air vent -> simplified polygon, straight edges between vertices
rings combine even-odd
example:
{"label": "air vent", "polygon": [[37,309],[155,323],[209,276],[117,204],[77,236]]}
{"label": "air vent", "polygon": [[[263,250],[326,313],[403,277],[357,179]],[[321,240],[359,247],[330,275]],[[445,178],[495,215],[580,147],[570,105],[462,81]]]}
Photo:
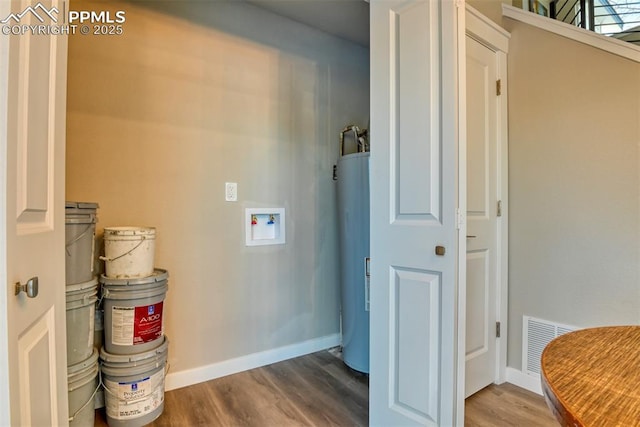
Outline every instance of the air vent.
{"label": "air vent", "polygon": [[548,343],[555,338],[566,333],[579,329],[572,326],[563,325],[540,319],[527,316],[523,316],[523,370],[526,374],[534,376],[539,376],[541,371],[540,366],[540,361],[542,352]]}

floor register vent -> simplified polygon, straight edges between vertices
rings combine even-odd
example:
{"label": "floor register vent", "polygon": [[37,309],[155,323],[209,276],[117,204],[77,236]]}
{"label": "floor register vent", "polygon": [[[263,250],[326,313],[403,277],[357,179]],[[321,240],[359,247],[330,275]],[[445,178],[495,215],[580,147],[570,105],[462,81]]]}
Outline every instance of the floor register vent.
{"label": "floor register vent", "polygon": [[525,315],[523,318],[523,363],[522,361],[523,370],[526,374],[534,376],[539,376],[541,372],[540,363],[541,354],[548,343],[555,338],[566,333],[579,329],[576,327],[559,324]]}

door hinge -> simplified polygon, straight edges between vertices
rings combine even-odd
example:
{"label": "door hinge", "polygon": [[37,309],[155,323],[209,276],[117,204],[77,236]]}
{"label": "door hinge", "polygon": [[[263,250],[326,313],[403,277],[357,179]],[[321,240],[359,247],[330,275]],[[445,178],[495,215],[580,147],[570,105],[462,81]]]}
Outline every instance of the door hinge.
{"label": "door hinge", "polygon": [[496,82],[496,95],[499,96],[501,95],[501,79],[498,79]]}
{"label": "door hinge", "polygon": [[497,217],[501,217],[502,215],[502,202],[503,201],[499,200],[497,202]]}
{"label": "door hinge", "polygon": [[460,230],[461,229],[463,224],[464,224],[464,218],[459,208],[456,208],[456,229]]}
{"label": "door hinge", "polygon": [[496,323],[496,338],[500,338],[501,334],[501,324],[498,320]]}

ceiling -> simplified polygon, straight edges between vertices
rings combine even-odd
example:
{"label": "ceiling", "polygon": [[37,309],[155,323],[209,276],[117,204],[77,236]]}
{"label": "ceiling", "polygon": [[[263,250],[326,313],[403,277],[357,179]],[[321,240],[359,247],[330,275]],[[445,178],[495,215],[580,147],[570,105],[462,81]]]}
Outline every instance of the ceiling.
{"label": "ceiling", "polygon": [[369,47],[369,3],[364,0],[245,0],[252,4],[272,12],[353,42],[365,47]]}

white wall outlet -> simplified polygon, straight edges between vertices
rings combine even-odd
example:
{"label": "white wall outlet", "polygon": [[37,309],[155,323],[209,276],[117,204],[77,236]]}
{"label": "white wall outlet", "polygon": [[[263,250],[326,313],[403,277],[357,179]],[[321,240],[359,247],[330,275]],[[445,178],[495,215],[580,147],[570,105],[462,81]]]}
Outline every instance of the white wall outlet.
{"label": "white wall outlet", "polygon": [[226,182],[225,185],[225,200],[228,201],[237,201],[237,183],[233,182]]}

